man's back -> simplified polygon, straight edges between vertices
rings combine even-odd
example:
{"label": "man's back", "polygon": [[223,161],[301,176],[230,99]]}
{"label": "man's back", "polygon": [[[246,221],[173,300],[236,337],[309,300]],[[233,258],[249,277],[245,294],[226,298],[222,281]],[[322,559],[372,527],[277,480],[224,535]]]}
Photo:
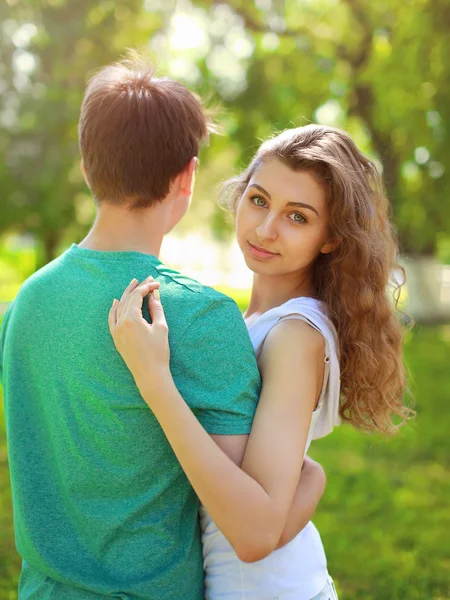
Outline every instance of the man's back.
{"label": "man's back", "polygon": [[250,341],[236,305],[227,298],[165,267],[155,257],[135,252],[98,252],[75,246],[27,281],[5,319],[2,337],[4,395],[18,552],[26,560],[20,586],[20,598],[60,598],[77,600],[101,597],[154,600],[202,599],[203,574],[197,518],[198,502],[158,423],[137,391],[133,378],[115,349],[108,330],[107,317],[113,297],[118,297],[133,276],[141,280],[150,275],[161,282],[161,296],[170,329],[171,367],[178,388],[210,434],[249,434],[259,390],[259,376]]}

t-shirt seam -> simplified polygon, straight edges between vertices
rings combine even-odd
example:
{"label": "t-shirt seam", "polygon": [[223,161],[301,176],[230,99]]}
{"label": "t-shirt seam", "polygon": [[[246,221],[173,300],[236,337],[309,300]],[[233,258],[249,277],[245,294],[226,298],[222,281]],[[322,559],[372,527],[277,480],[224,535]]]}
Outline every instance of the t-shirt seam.
{"label": "t-shirt seam", "polygon": [[[200,294],[202,290],[209,290],[209,289],[213,289],[208,287],[208,286],[204,286],[200,282],[196,282],[196,285],[198,285],[202,287],[202,290],[196,290],[191,287],[190,285],[187,284],[179,281],[178,281],[172,277],[171,275],[164,273],[161,272],[160,268],[158,266],[155,267],[157,271],[160,272],[162,276],[162,275],[169,278],[173,283],[183,286],[185,288],[189,289],[191,291],[194,293]],[[213,300],[213,302],[217,302]],[[163,266],[163,268],[165,267]]]}
{"label": "t-shirt seam", "polygon": [[[90,256],[75,252],[68,249],[68,256],[76,258],[81,257],[90,261],[115,262],[132,262],[136,260],[144,262],[155,260],[158,261],[158,264],[151,264],[151,267],[159,272],[163,276],[167,277],[175,284],[180,285],[194,293],[199,294],[204,290],[213,290],[213,288],[204,285],[194,280],[192,281],[196,285],[201,286],[202,290],[195,290],[193,287],[183,282],[177,281],[174,277],[167,273],[163,273],[162,270],[168,268],[158,258],[153,255],[148,255],[149,258],[143,256],[123,257]],[[182,273],[179,274],[183,277]],[[214,299],[212,302],[216,302]]]}

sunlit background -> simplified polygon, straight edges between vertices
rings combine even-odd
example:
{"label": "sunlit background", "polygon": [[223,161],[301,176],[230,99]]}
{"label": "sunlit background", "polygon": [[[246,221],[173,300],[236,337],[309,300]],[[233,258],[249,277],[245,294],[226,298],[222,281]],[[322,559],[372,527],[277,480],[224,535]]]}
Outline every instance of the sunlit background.
{"label": "sunlit background", "polygon": [[[279,129],[316,122],[345,128],[382,169],[407,273],[407,287],[402,296],[403,307],[418,323],[407,337],[405,351],[419,417],[393,440],[363,436],[346,427],[311,450],[327,469],[328,487],[316,517],[340,595],[345,600],[441,600],[449,598],[450,549],[447,541],[450,517],[443,500],[450,497],[448,427],[450,324],[450,154],[448,150],[450,113],[450,4],[448,0],[254,0],[3,0],[0,5],[0,232],[0,320],[24,279],[86,235],[96,211],[79,169],[76,123],[87,78],[102,66],[123,56],[128,47],[146,50],[158,64],[160,73],[180,80],[207,99],[209,105],[216,108],[223,135],[212,135],[209,146],[202,150],[195,197],[188,215],[163,243],[162,258],[167,264],[233,296],[244,309],[252,279],[234,242],[232,222],[217,203],[221,183],[244,168],[261,141]],[[20,565],[14,547],[4,423],[0,421],[0,598],[14,600]]]}

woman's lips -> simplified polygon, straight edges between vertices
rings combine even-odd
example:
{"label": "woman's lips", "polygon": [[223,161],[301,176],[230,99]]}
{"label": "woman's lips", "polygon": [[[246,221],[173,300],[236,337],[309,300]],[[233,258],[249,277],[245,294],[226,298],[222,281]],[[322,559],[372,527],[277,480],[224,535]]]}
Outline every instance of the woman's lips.
{"label": "woman's lips", "polygon": [[279,255],[276,253],[274,253],[264,250],[253,245],[249,242],[247,242],[249,247],[250,254],[254,257],[260,259],[269,259]]}

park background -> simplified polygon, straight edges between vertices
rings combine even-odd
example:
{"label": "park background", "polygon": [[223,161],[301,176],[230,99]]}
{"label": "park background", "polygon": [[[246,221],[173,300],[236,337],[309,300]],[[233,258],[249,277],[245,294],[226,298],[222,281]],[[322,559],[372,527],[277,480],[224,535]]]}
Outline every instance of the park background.
{"label": "park background", "polygon": [[[207,99],[216,109],[223,134],[212,136],[209,147],[202,150],[196,193],[190,212],[163,246],[162,257],[168,263],[233,296],[244,309],[251,278],[232,240],[232,225],[216,203],[218,184],[245,165],[262,139],[283,128],[317,122],[345,128],[383,170],[408,279],[407,289],[402,296],[403,307],[416,318],[416,325],[405,337],[406,360],[418,417],[392,439],[363,435],[346,426],[313,445],[312,454],[326,469],[329,483],[315,520],[322,535],[333,577],[342,600],[450,600],[450,516],[446,504],[450,496],[449,449],[450,252],[450,162],[448,125],[450,121],[450,4],[448,0],[219,0],[1,0],[0,13],[0,319],[25,278],[84,236],[94,216],[94,206],[80,174],[76,122],[87,77],[106,63],[119,59],[129,47],[145,49],[158,59],[160,73],[178,78]],[[0,599],[15,600],[20,564],[14,545],[12,515],[3,412],[0,408]]]}

